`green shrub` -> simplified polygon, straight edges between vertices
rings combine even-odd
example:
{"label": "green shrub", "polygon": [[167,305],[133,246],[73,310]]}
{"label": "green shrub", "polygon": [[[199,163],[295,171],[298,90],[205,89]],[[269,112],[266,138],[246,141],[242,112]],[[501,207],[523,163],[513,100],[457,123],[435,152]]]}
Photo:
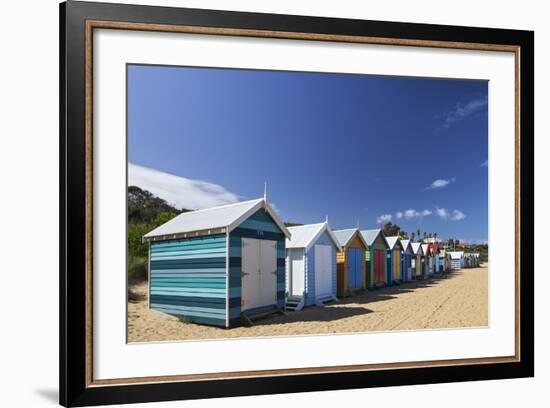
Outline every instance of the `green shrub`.
{"label": "green shrub", "polygon": [[128,259],[128,276],[130,281],[140,281],[147,280],[147,257],[143,257],[135,256],[129,254]]}

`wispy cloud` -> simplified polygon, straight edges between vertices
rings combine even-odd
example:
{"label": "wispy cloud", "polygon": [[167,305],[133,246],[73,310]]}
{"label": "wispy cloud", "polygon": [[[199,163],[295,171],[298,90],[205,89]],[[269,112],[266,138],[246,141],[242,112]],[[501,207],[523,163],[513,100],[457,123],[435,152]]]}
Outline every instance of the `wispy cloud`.
{"label": "wispy cloud", "polygon": [[392,215],[390,214],[383,214],[377,218],[377,224],[384,224],[390,222],[392,219]]}
{"label": "wispy cloud", "polygon": [[452,213],[451,220],[456,221],[458,221],[464,219],[466,216],[462,211],[454,209]]}
{"label": "wispy cloud", "polygon": [[488,100],[486,96],[476,99],[470,101],[464,104],[458,103],[453,110],[447,112],[443,115],[444,119],[443,123],[440,127],[444,129],[448,129],[456,123],[474,114],[483,110],[488,105]]}
{"label": "wispy cloud", "polygon": [[486,160],[482,163],[481,163],[479,167],[488,167],[488,160]]}
{"label": "wispy cloud", "polygon": [[437,179],[432,182],[427,188],[426,186],[426,190],[443,188],[454,182],[457,178],[453,177],[449,179]]}
{"label": "wispy cloud", "polygon": [[401,213],[400,211],[396,213],[396,217],[397,219],[401,219],[403,216],[404,215],[402,211]]}
{"label": "wispy cloud", "polygon": [[134,185],[147,190],[170,203],[178,208],[199,209],[233,203],[239,201],[239,197],[235,194],[227,190],[220,185],[200,180],[192,179],[174,175],[131,163],[128,163],[128,186]]}

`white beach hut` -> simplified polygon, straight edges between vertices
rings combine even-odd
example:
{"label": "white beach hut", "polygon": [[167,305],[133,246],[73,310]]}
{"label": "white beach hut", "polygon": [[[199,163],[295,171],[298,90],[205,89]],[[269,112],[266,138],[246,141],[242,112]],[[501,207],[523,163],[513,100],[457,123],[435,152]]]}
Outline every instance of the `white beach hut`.
{"label": "white beach hut", "polygon": [[336,299],[337,282],[336,253],[342,249],[327,221],[323,223],[303,225],[287,228],[292,236],[286,240],[287,259],[286,264],[286,287],[287,293],[286,310],[300,310],[303,306],[318,305]]}

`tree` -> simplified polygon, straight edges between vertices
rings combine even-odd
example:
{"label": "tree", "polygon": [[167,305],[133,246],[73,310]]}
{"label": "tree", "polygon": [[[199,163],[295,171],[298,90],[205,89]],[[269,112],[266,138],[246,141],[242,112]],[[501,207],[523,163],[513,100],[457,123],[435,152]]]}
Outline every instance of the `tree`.
{"label": "tree", "polygon": [[382,228],[383,233],[387,236],[397,236],[401,230],[399,226],[390,222],[387,222]]}
{"label": "tree", "polygon": [[411,241],[414,242],[415,242],[415,232],[412,232],[411,235]]}

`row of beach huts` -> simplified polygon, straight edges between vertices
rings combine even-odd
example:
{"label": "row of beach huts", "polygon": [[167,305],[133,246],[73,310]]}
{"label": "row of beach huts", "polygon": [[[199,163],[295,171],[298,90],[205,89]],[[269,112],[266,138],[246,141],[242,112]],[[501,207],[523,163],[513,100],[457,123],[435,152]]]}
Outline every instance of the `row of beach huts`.
{"label": "row of beach huts", "polygon": [[149,244],[148,272],[149,276],[149,307],[162,312],[186,318],[195,323],[214,325],[228,328],[251,323],[254,319],[276,311],[297,311],[307,306],[319,305],[352,295],[358,291],[403,283],[462,268],[479,266],[479,254],[466,254],[462,251],[447,251],[434,239],[418,242],[385,236],[381,229],[362,230],[358,228],[333,231],[328,222],[290,227],[286,227],[265,198],[183,213],[143,236]]}

